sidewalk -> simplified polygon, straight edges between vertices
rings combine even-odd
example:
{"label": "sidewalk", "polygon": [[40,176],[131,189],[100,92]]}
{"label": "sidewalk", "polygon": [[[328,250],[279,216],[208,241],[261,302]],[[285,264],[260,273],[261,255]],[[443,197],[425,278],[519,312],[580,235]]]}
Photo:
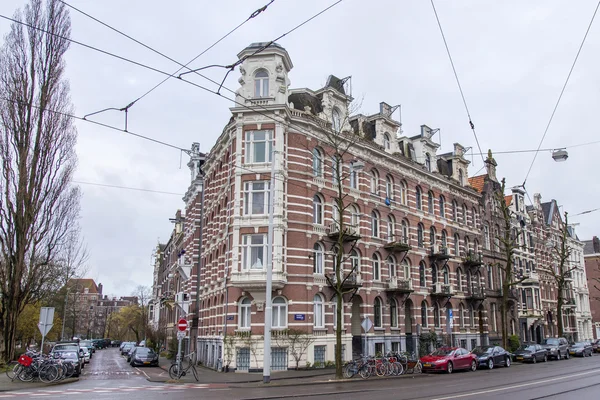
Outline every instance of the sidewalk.
{"label": "sidewalk", "polygon": [[60,381],[51,383],[44,383],[39,381],[27,382],[23,382],[17,379],[12,382],[4,372],[0,376],[0,392],[14,391],[25,390],[44,387],[48,387],[75,382],[79,381],[79,378],[72,378],[64,379]]}

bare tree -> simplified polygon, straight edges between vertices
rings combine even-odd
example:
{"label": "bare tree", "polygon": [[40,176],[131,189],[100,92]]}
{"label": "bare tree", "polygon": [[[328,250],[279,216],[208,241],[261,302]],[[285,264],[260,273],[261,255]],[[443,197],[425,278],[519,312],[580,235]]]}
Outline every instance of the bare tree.
{"label": "bare tree", "polygon": [[71,225],[78,218],[80,193],[71,183],[77,159],[75,153],[76,131],[71,118],[67,116],[72,110],[69,94],[69,86],[64,77],[65,64],[63,57],[69,46],[68,38],[71,28],[69,15],[63,3],[57,0],[31,0],[22,12],[18,10],[13,17],[29,26],[13,23],[0,51],[0,194],[0,329],[3,335],[2,355],[6,359],[13,358],[17,319],[24,306],[43,294],[55,273],[57,256]]}
{"label": "bare tree", "polygon": [[139,306],[141,307],[141,329],[145,340],[147,335],[148,329],[148,310],[149,302],[152,298],[152,292],[151,288],[142,285],[138,285],[132,295],[137,297]]}
{"label": "bare tree", "polygon": [[290,329],[281,334],[275,336],[275,341],[279,347],[287,347],[295,362],[295,369],[298,370],[300,361],[310,346],[314,341],[314,337],[306,332],[306,331],[294,329]]}

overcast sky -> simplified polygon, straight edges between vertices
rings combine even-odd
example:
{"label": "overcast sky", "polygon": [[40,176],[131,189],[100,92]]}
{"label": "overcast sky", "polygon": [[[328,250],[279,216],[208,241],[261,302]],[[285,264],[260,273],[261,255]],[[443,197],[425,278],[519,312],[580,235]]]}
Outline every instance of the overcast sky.
{"label": "overcast sky", "polygon": [[[478,151],[429,0],[368,1],[346,0],[278,42],[292,57],[291,87],[322,88],[328,75],[352,76],[353,97],[363,98],[362,114],[378,113],[379,101],[402,105],[403,132],[407,135],[417,135],[422,124],[441,129],[441,152],[451,151],[454,141]],[[483,151],[536,149],[596,5],[596,0],[512,0],[498,1],[436,0],[436,5]],[[184,205],[180,195],[157,194],[83,185],[82,225],[91,254],[90,276],[104,285],[106,294],[129,295],[138,284],[152,285],[151,254],[158,241],[167,241],[173,226],[168,220]],[[185,64],[269,1],[265,0],[233,1],[71,0],[70,4]],[[189,184],[189,172],[179,151],[77,120],[79,166],[75,176],[78,181],[142,188],[184,194]],[[201,150],[207,153],[229,119],[231,102],[172,79],[132,107],[129,113],[129,130],[188,149],[193,141],[201,142]],[[123,107],[163,79],[159,74],[74,44],[66,56],[72,99],[78,116],[109,107]],[[599,140],[597,120],[600,103],[600,20],[592,28],[542,148],[559,148]],[[547,151],[540,153],[526,184],[529,194],[542,193],[542,201],[557,200],[571,215],[598,207],[600,183],[594,171],[600,144],[570,148],[568,162],[555,163]],[[193,63],[193,68],[211,64],[228,64],[237,60],[236,54],[250,43],[273,39],[327,6],[335,0],[276,0],[268,9]],[[178,66],[71,9],[73,39],[172,73]],[[508,186],[522,184],[534,153],[496,155],[499,177],[506,177]],[[582,241],[599,233],[600,211],[570,219],[581,224],[576,229]],[[115,111],[91,117],[100,122],[123,127],[124,114]],[[10,16],[25,0],[2,0],[0,14]],[[474,155],[470,176],[483,167],[480,156]],[[235,91],[239,74],[236,69],[225,83]],[[207,74],[220,82],[224,70],[212,70]],[[0,34],[5,35],[10,23],[0,19]],[[196,83],[212,85],[195,76]]]}

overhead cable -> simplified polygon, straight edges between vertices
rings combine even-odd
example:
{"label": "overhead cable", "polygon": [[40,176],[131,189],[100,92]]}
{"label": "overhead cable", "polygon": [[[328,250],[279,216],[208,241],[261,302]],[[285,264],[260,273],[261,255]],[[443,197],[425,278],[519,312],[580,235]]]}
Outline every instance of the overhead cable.
{"label": "overhead cable", "polygon": [[162,194],[174,195],[183,196],[183,194],[179,193],[165,191],[161,191],[148,189],[138,188],[127,186],[121,186],[117,185],[97,183],[74,180],[70,182],[75,184],[79,184],[95,186],[111,188],[123,189],[127,190],[147,192],[153,193]]}

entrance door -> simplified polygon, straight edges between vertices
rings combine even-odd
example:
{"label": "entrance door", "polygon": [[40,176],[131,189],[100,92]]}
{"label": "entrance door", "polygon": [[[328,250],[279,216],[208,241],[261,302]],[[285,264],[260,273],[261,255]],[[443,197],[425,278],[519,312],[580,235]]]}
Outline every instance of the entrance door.
{"label": "entrance door", "polygon": [[360,296],[354,296],[352,300],[351,330],[352,336],[352,355],[353,359],[358,358],[363,354],[362,327],[361,324],[362,320],[361,315],[361,310],[362,300]]}

